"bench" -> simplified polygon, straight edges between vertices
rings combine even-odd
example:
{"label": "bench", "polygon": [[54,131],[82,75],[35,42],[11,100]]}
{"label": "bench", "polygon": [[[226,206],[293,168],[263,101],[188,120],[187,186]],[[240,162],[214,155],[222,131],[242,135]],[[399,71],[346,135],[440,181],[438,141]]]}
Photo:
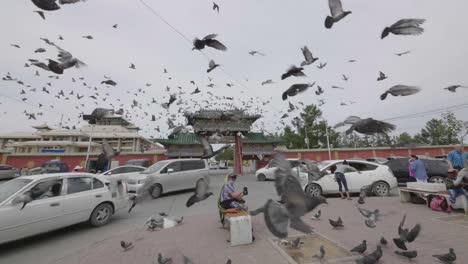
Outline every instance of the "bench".
{"label": "bench", "polygon": [[411,194],[420,194],[424,196],[429,195],[435,195],[444,196],[449,204],[455,209],[464,209],[464,213],[468,215],[468,201],[465,196],[459,196],[456,198],[456,202],[453,204],[450,203],[448,191],[436,191],[438,192],[430,191],[425,191],[412,189],[408,188],[401,187],[399,188],[400,198],[400,202],[404,203],[411,202],[412,199]]}
{"label": "bench", "polygon": [[225,223],[228,222],[230,231],[230,242],[231,246],[243,245],[252,243],[252,230],[251,217],[247,211],[242,211],[229,209],[227,210],[223,210],[222,213],[224,217],[223,228],[225,228]]}

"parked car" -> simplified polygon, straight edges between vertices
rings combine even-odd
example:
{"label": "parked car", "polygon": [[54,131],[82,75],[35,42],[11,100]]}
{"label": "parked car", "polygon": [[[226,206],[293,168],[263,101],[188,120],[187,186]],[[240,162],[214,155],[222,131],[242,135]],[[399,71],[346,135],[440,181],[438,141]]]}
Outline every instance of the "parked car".
{"label": "parked car", "polygon": [[[298,166],[301,165],[301,160],[297,159],[287,159],[289,162],[291,167],[294,174],[298,175],[300,183],[303,189],[307,185],[309,176],[307,172],[303,170],[297,170]],[[258,181],[264,181],[268,179],[274,179],[274,173],[277,168],[272,166],[270,161],[270,163],[265,166],[265,167],[260,169],[256,171],[255,175]]]}
{"label": "parked car", "polygon": [[[424,162],[429,179],[430,182],[441,183],[445,183],[445,178],[447,177],[448,165],[447,161],[443,159],[420,159]],[[417,181],[415,179],[409,176],[409,158],[399,158],[388,161],[385,165],[389,166],[399,183],[404,183]]]}
{"label": "parked car", "polygon": [[41,164],[42,172],[40,173],[54,173],[69,172],[69,168],[67,164],[63,162],[57,160],[53,160],[51,161],[45,162]]}
{"label": "parked car", "polygon": [[[167,193],[175,191],[195,188],[199,181],[204,181],[209,184],[209,170],[208,161],[201,159],[176,159],[172,160],[165,160],[157,162],[142,172],[132,174],[128,176],[127,184],[129,194],[142,195],[141,191],[148,191],[152,198],[159,198],[163,193]],[[152,184],[149,190],[141,190],[148,177],[151,177]]]}
{"label": "parked car", "polygon": [[215,170],[219,168],[217,163],[211,162],[210,164],[209,162],[209,167],[211,170]]}
{"label": "parked car", "polygon": [[[128,201],[124,183],[111,191],[110,181],[99,175],[84,173],[61,173],[59,174],[48,174],[25,176],[19,177],[0,185],[0,244],[8,242],[82,222],[88,221],[93,226],[102,226],[107,224],[116,211],[128,205]],[[25,205],[24,201],[32,200]]]}
{"label": "parked car", "polygon": [[150,160],[146,159],[134,159],[132,160],[128,160],[126,165],[130,165],[137,166],[145,167],[146,168],[150,166],[151,164]]}
{"label": "parked car", "polygon": [[218,168],[221,169],[228,169],[228,163],[226,161],[222,162],[224,161],[220,161],[218,164]]}
{"label": "parked car", "polygon": [[18,170],[14,167],[9,165],[1,165],[0,163],[0,180],[11,179],[15,177],[17,173]]}
{"label": "parked car", "polygon": [[[361,160],[347,160],[349,164],[360,172],[351,171],[345,172],[347,183],[350,193],[359,193],[364,186],[371,186],[373,193],[378,196],[385,196],[389,194],[392,189],[398,186],[397,180],[388,166]],[[306,193],[312,196],[318,196],[326,194],[330,194],[339,193],[338,185],[335,180],[335,176],[331,173],[330,168],[333,165],[338,165],[343,163],[343,160],[329,160],[318,163],[321,173],[320,178],[307,184],[305,188]]]}
{"label": "parked car", "polygon": [[107,176],[115,175],[126,174],[136,172],[140,172],[145,170],[146,168],[141,166],[125,165],[123,166],[119,166],[107,171],[103,173],[102,174],[102,175]]}
{"label": "parked car", "polygon": [[[262,181],[269,180],[269,179],[274,180],[274,173],[276,169],[276,167],[272,167],[271,164],[271,160],[270,163],[265,166],[266,167],[261,168],[256,171],[255,176],[256,177],[258,181]],[[301,164],[301,161],[298,159],[286,159],[289,161],[291,168],[297,167],[297,166]]]}
{"label": "parked car", "polygon": [[371,158],[367,158],[366,161],[372,162],[380,164],[383,164],[387,162],[388,160],[388,159],[380,157],[369,157]]}

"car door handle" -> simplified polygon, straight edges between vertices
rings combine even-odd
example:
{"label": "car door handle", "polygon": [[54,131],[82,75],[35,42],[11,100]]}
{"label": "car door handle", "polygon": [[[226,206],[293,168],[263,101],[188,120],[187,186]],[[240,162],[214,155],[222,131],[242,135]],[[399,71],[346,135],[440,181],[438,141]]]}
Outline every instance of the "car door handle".
{"label": "car door handle", "polygon": [[103,196],[99,194],[100,195],[95,195],[96,198],[101,198]]}
{"label": "car door handle", "polygon": [[51,207],[55,207],[60,205],[60,203],[51,203],[50,205]]}

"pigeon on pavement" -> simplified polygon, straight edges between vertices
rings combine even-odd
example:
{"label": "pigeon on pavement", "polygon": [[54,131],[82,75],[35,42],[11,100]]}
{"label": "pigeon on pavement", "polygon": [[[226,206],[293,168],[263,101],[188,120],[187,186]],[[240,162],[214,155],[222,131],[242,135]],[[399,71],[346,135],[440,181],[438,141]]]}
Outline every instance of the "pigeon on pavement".
{"label": "pigeon on pavement", "polygon": [[339,217],[336,221],[331,219],[329,219],[329,223],[331,224],[333,228],[340,228],[344,227],[341,217]]}
{"label": "pigeon on pavement", "polygon": [[432,255],[432,257],[436,258],[441,262],[445,264],[450,264],[455,262],[457,258],[455,252],[453,248],[450,248],[449,251],[449,253],[438,255]]}
{"label": "pigeon on pavement", "polygon": [[132,248],[133,248],[134,245],[130,242],[125,242],[123,239],[120,243],[121,246],[124,251],[126,251]]}
{"label": "pigeon on pavement", "polygon": [[383,31],[381,35],[381,39],[383,39],[389,35],[391,33],[397,35],[419,35],[423,33],[424,29],[420,27],[425,21],[425,19],[402,19],[400,20],[399,20],[389,27],[386,27]]}
{"label": "pigeon on pavement", "polygon": [[365,256],[361,258],[356,260],[356,263],[359,264],[374,264],[378,262],[379,261],[375,258],[376,257],[372,255],[369,255]]}
{"label": "pigeon on pavement", "polygon": [[326,252],[323,245],[321,245],[320,248],[319,252],[312,257],[317,258],[321,261],[325,256]]}
{"label": "pigeon on pavement", "polygon": [[378,262],[380,259],[383,255],[382,247],[381,245],[377,245],[376,250],[374,251],[370,254],[369,255],[373,256]]}
{"label": "pigeon on pavement", "polygon": [[311,219],[318,220],[320,220],[321,214],[321,210],[317,210],[319,211],[315,214],[314,215]]}
{"label": "pigeon on pavement", "polygon": [[172,258],[169,258],[163,257],[161,253],[158,253],[158,264],[171,264],[173,263]]}
{"label": "pigeon on pavement", "polygon": [[365,252],[367,248],[367,244],[366,240],[363,240],[362,243],[356,246],[349,251],[352,252],[356,252],[361,254]]}
{"label": "pigeon on pavement", "polygon": [[379,242],[381,243],[379,244],[386,246],[388,243],[388,241],[382,236]]}
{"label": "pigeon on pavement", "polygon": [[342,5],[341,0],[329,0],[329,6],[331,14],[331,16],[327,16],[325,20],[325,27],[328,29],[332,28],[333,24],[338,22],[342,19],[353,12],[349,11],[344,11]]}
{"label": "pigeon on pavement", "polygon": [[412,259],[417,257],[417,251],[413,250],[414,251],[394,251],[395,254],[408,258],[408,260],[412,260]]}

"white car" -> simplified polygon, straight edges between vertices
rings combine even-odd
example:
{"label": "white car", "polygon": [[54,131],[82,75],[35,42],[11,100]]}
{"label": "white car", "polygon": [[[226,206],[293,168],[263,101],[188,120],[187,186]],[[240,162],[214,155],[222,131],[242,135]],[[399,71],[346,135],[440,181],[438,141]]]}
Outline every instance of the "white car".
{"label": "white car", "polygon": [[[114,188],[107,179],[99,175],[84,173],[61,173],[59,174],[48,174],[25,176],[19,177],[0,185],[0,244],[57,229],[78,223],[87,221],[94,226],[101,226],[107,224],[115,212],[129,204],[124,183]],[[24,204],[25,200],[30,202]]]}
{"label": "white car", "polygon": [[119,166],[107,171],[101,174],[105,176],[118,175],[124,175],[131,173],[144,171],[147,168],[140,166],[129,165],[125,165],[123,166]]}
{"label": "white car", "polygon": [[[360,192],[364,186],[372,186],[371,192],[378,196],[385,196],[389,194],[391,189],[395,189],[398,185],[397,180],[388,166],[361,160],[347,160],[350,165],[362,173],[355,172],[353,171],[345,172],[346,181],[350,192],[355,193]],[[331,175],[330,166],[342,164],[344,160],[331,160],[318,163],[322,176],[317,180],[310,182],[305,188],[305,192],[312,196],[318,196],[326,194],[332,194],[339,193],[338,184],[335,180],[334,174]]]}
{"label": "white car", "polygon": [[195,188],[199,181],[204,181],[209,185],[209,178],[210,170],[207,161],[202,159],[174,159],[170,160],[163,160],[156,163],[151,166],[144,171],[127,176],[128,193],[135,195],[144,195],[141,190],[144,185],[146,180],[151,176],[151,186],[144,192],[148,191],[152,198],[158,198],[164,193]]}
{"label": "white car", "polygon": [[[255,178],[256,177],[258,181],[272,180],[276,179],[274,177],[274,173],[277,168],[278,167],[272,167],[270,162],[269,164],[264,167],[257,170],[255,174]],[[308,176],[307,172],[299,171],[299,181],[304,189],[308,182]],[[287,159],[290,163],[291,168],[295,168],[301,164],[301,160],[297,159]],[[297,170],[293,169],[293,173],[298,174]]]}

